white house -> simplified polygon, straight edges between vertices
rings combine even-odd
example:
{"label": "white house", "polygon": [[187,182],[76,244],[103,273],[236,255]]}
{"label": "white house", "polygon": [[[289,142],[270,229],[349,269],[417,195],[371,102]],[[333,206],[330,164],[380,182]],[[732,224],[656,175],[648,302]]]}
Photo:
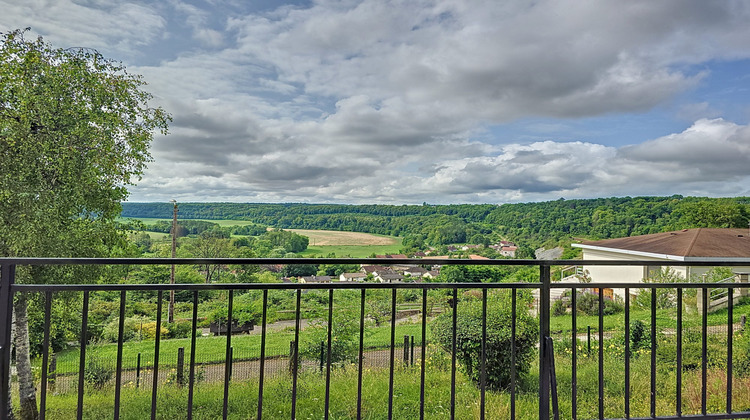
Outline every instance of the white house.
{"label": "white house", "polygon": [[[718,266],[727,261],[748,261],[748,266],[732,267],[733,272],[740,274],[741,281],[747,281],[747,274],[750,270],[750,235],[747,229],[697,228],[661,233],[596,241],[589,241],[571,246],[583,249],[584,269],[588,271],[592,281],[603,282],[639,283],[651,273],[661,270],[663,261],[716,261]],[[620,260],[625,261],[642,260],[653,262],[646,266],[587,266],[584,262],[592,260]],[[704,267],[673,266],[674,270],[686,279],[699,278],[713,267],[708,266]],[[624,291],[615,291],[616,294],[623,295]]]}

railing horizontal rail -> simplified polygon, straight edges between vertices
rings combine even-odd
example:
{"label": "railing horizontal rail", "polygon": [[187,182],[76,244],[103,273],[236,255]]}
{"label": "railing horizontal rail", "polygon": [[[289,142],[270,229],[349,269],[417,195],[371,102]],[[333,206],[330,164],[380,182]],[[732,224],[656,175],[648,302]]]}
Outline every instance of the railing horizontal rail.
{"label": "railing horizontal rail", "polygon": [[2,257],[0,261],[0,265],[8,264],[23,265],[155,265],[216,264],[252,265],[323,264],[363,264],[387,266],[404,264],[421,265],[479,265],[540,266],[545,267],[570,265],[575,264],[589,266],[648,266],[656,264],[660,266],[690,266],[705,267],[724,266],[729,267],[750,265],[750,258],[739,258],[707,260],[687,260],[683,261],[671,260],[658,261],[650,260],[538,260],[518,259],[486,260],[464,259],[436,259],[432,258],[416,259],[349,258],[191,258],[35,258],[12,258]]}

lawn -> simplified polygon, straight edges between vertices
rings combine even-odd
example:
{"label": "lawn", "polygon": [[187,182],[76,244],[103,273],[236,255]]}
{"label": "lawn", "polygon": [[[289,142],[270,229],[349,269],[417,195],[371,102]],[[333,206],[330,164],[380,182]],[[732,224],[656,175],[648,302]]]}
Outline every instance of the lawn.
{"label": "lawn", "polygon": [[[199,337],[196,342],[196,364],[224,363],[226,353],[226,337],[210,337]],[[123,369],[136,369],[137,355],[141,354],[142,366],[153,366],[155,344],[153,340],[125,342],[123,346]],[[260,357],[261,334],[233,335],[231,339],[235,360],[254,360]],[[266,357],[288,356],[291,341],[295,339],[293,327],[282,331],[268,333],[266,339]],[[181,339],[161,340],[159,364],[163,366],[175,366],[178,348],[184,348],[187,361],[190,353],[190,339]],[[364,343],[366,349],[390,348],[390,325],[366,328]],[[80,351],[76,348],[57,353],[57,374],[77,373]],[[114,366],[118,347],[115,343],[94,345],[87,348],[87,358],[91,357]],[[414,336],[416,344],[421,344],[421,324],[404,324],[396,326],[396,346],[403,342],[403,335]],[[300,341],[305,345],[307,334],[303,329],[300,333]],[[35,359],[35,366],[39,366],[41,360]],[[428,329],[428,341],[430,335]]]}

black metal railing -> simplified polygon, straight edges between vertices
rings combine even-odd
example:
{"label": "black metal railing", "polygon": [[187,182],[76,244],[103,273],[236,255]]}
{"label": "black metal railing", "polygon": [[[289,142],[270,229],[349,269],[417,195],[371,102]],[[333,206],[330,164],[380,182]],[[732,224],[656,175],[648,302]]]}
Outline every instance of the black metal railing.
{"label": "black metal railing", "polygon": [[[44,295],[43,335],[39,394],[40,418],[44,419],[47,413],[52,302],[55,293],[82,292],[79,365],[77,375],[77,418],[84,418],[84,398],[89,306],[92,293],[105,291],[119,294],[119,319],[114,381],[114,419],[121,416],[123,379],[127,369],[123,368],[124,326],[128,292],[155,291],[157,302],[153,365],[149,366],[151,377],[151,418],[156,418],[159,400],[160,357],[163,293],[172,290],[192,292],[191,332],[185,417],[193,418],[197,365],[196,356],[199,294],[204,291],[224,291],[228,293],[228,314],[224,364],[222,418],[230,416],[229,398],[233,365],[232,324],[234,292],[256,290],[262,291],[261,339],[258,372],[257,412],[241,414],[259,419],[279,417],[264,412],[264,399],[274,398],[264,394],[268,358],[266,354],[269,290],[293,291],[295,299],[294,336],[290,349],[291,401],[290,418],[296,418],[301,366],[299,350],[303,291],[328,290],[327,335],[321,360],[325,377],[323,416],[329,418],[332,367],[331,352],[335,291],[351,289],[360,291],[359,332],[356,363],[357,375],[356,418],[363,418],[363,380],[366,294],[368,290],[383,289],[391,291],[388,372],[387,418],[399,418],[394,409],[396,354],[397,291],[408,289],[421,291],[419,378],[419,418],[424,418],[426,409],[427,304],[429,290],[443,289],[451,292],[452,310],[451,326],[450,394],[447,399],[449,418],[455,418],[457,400],[457,315],[460,311],[458,290],[473,289],[481,291],[482,313],[478,418],[518,418],[519,379],[516,371],[517,297],[520,291],[538,291],[538,387],[534,395],[539,409],[528,418],[633,418],[633,393],[631,334],[631,292],[640,289],[651,291],[649,340],[648,415],[640,418],[682,418],[730,419],[750,417],[750,404],[734,406],[734,290],[743,286],[737,283],[722,283],[728,295],[725,369],[725,403],[722,410],[709,410],[708,293],[716,284],[700,283],[555,283],[551,281],[551,267],[578,264],[582,261],[415,259],[388,261],[381,259],[56,259],[0,258],[0,420],[7,418],[11,402],[11,324],[14,296],[20,293]],[[15,282],[17,266],[77,265],[334,264],[505,265],[539,267],[539,283],[374,283],[336,282],[324,284],[293,283],[161,284],[19,284]],[[489,290],[507,290],[512,294],[511,363],[508,412],[503,414],[491,411],[487,404],[487,373],[486,358],[488,295]],[[623,394],[615,410],[606,408],[608,386],[605,382],[605,289],[624,289],[624,319]],[[684,291],[701,289],[700,362],[700,402],[698,412],[687,412],[683,406],[684,376],[683,343]],[[596,395],[580,393],[579,361],[584,357],[593,357],[590,350],[584,355],[579,348],[577,301],[579,289],[598,290]],[[657,365],[657,290],[672,289],[676,291],[674,328],[675,342],[675,383],[661,383]],[[562,357],[553,348],[553,342],[561,343],[568,339],[551,330],[551,289],[571,290],[570,355],[558,360],[556,372],[555,359]],[[662,266],[750,266],[750,260],[720,262],[663,262]],[[645,266],[654,263],[647,261],[585,261],[586,266]],[[675,399],[666,403],[674,409],[668,415],[658,401],[660,389],[675,388]],[[580,401],[596,399],[596,413],[581,413]],[[570,392],[570,404],[562,413],[558,391]],[[558,380],[563,369],[568,380]],[[137,378],[141,382],[139,353]]]}

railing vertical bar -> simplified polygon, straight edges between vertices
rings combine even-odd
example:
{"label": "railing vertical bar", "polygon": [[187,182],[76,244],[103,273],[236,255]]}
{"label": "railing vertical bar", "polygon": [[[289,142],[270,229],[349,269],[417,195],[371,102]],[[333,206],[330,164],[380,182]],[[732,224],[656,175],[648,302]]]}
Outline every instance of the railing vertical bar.
{"label": "railing vertical bar", "polygon": [[389,384],[388,407],[388,418],[389,420],[393,418],[393,407],[394,385],[394,375],[395,339],[396,317],[396,307],[397,289],[392,289],[391,312],[391,324],[390,351]]}
{"label": "railing vertical bar", "polygon": [[578,290],[572,287],[571,292],[571,305],[572,319],[571,323],[572,335],[571,339],[572,345],[571,364],[571,419],[576,420],[577,418],[577,349],[578,345],[577,326],[577,298]]}
{"label": "railing vertical bar", "polygon": [[114,419],[118,420],[120,416],[120,404],[121,394],[122,374],[123,352],[123,342],[125,314],[126,295],[126,291],[122,290],[120,294],[119,323],[118,334],[116,368],[115,386],[114,407]]}
{"label": "railing vertical bar", "polygon": [[651,289],[651,307],[650,313],[651,319],[650,338],[651,342],[650,367],[650,413],[651,417],[656,417],[656,395],[657,391],[656,386],[656,373],[657,368],[656,363],[656,315],[657,295],[658,289]]}
{"label": "railing vertical bar", "polygon": [[624,402],[625,418],[630,419],[630,401],[631,397],[630,386],[630,362],[631,358],[630,337],[630,289],[625,287],[625,306],[624,310],[625,312],[624,316],[625,318],[624,322],[625,334],[625,352],[624,356],[625,360],[625,393]]}
{"label": "railing vertical bar", "polygon": [[51,313],[52,293],[48,290],[45,294],[44,321],[43,344],[43,351],[41,379],[40,387],[41,389],[39,415],[39,420],[44,420],[46,416],[47,383],[49,357],[50,323]]}
{"label": "railing vertical bar", "polygon": [[160,352],[161,329],[163,296],[163,291],[159,290],[157,294],[157,316],[155,333],[154,356],[154,365],[153,372],[152,391],[151,414],[151,420],[156,420],[157,397],[158,391],[159,366]]}
{"label": "railing vertical bar", "polygon": [[88,315],[90,293],[87,289],[83,295],[82,318],[80,341],[79,369],[78,382],[77,420],[81,420],[83,415],[84,380],[85,370],[85,363],[87,343]]}
{"label": "railing vertical bar", "polygon": [[426,288],[422,290],[422,323],[421,327],[422,341],[420,367],[420,420],[424,420],[425,402],[425,386],[426,364],[426,336],[427,314],[427,290]]}
{"label": "railing vertical bar", "polygon": [[598,391],[599,395],[598,399],[599,407],[598,405],[599,417],[600,419],[604,419],[604,369],[603,365],[604,359],[604,355],[603,351],[604,345],[604,339],[603,334],[604,326],[603,319],[604,305],[603,288],[598,289],[599,294],[598,307],[598,355]]}
{"label": "railing vertical bar", "polygon": [[327,337],[326,373],[325,401],[324,408],[324,419],[329,419],[330,401],[330,385],[331,363],[332,338],[333,318],[333,306],[334,296],[333,289],[329,289],[329,297],[328,295],[329,303],[328,314]]}
{"label": "railing vertical bar", "polygon": [[295,324],[295,330],[293,348],[293,358],[291,362],[292,366],[292,385],[291,420],[296,420],[296,407],[297,393],[298,371],[299,354],[298,356],[299,345],[300,319],[301,305],[301,289],[296,289],[296,301]]}
{"label": "railing vertical bar", "polygon": [[702,323],[701,330],[702,328],[701,373],[701,414],[706,415],[707,411],[707,326],[708,304],[708,294],[709,290],[703,286],[702,301]]}
{"label": "railing vertical bar", "polygon": [[265,366],[265,349],[266,345],[267,323],[268,290],[264,288],[263,293],[262,325],[261,338],[260,357],[259,376],[258,406],[257,420],[262,420],[263,395]]}
{"label": "railing vertical bar", "polygon": [[682,323],[683,311],[683,289],[678,287],[677,294],[677,321],[676,330],[677,328],[676,337],[677,342],[676,344],[677,348],[676,363],[676,416],[682,416],[682,375],[683,371],[682,350],[682,341],[683,327]]}
{"label": "railing vertical bar", "polygon": [[734,331],[733,314],[733,306],[734,288],[728,288],[727,313],[727,375],[726,404],[726,410],[727,414],[732,413],[733,371],[732,373],[733,367],[732,363],[733,355],[733,335]]}
{"label": "railing vertical bar", "polygon": [[231,336],[232,338],[233,308],[233,302],[234,290],[230,288],[228,295],[227,329],[226,334],[227,334],[226,345],[224,384],[223,403],[223,419],[227,419],[228,415],[229,383],[231,379],[232,357]]}
{"label": "railing vertical bar", "polygon": [[[481,344],[480,367],[480,419],[485,420],[485,405],[486,401],[485,397],[486,387],[486,351],[487,329],[487,288],[482,289],[482,339]],[[512,319],[516,319],[514,315]]]}
{"label": "railing vertical bar", "polygon": [[541,284],[539,297],[539,320],[540,324],[539,339],[539,419],[548,419],[550,416],[550,371],[546,357],[546,338],[550,333],[550,281],[551,283],[550,265],[539,264]]}
{"label": "railing vertical bar", "polygon": [[10,384],[11,344],[11,327],[13,312],[13,294],[10,289],[15,279],[15,265],[6,263],[0,269],[0,308],[2,308],[2,321],[0,323],[0,419],[4,420],[11,415]]}
{"label": "railing vertical bar", "polygon": [[196,355],[197,321],[199,298],[198,291],[193,291],[193,304],[191,322],[191,335],[190,366],[188,395],[187,410],[187,418],[192,420],[193,410],[193,405],[195,381],[195,365]]}
{"label": "railing vertical bar", "polygon": [[363,368],[364,333],[366,290],[364,287],[361,291],[360,302],[359,337],[358,360],[358,372],[357,395],[357,419],[361,420],[362,416],[362,390]]}
{"label": "railing vertical bar", "polygon": [[456,360],[457,338],[457,325],[458,289],[454,286],[453,293],[452,330],[451,357],[451,382],[450,395],[451,399],[450,412],[450,419],[453,420],[455,417],[455,404],[456,398],[455,394],[456,378]]}
{"label": "railing vertical bar", "polygon": [[516,356],[517,352],[516,345],[517,323],[517,289],[513,288],[511,292],[511,369],[511,377],[510,400],[510,418],[515,420],[516,414],[516,400],[517,378]]}

